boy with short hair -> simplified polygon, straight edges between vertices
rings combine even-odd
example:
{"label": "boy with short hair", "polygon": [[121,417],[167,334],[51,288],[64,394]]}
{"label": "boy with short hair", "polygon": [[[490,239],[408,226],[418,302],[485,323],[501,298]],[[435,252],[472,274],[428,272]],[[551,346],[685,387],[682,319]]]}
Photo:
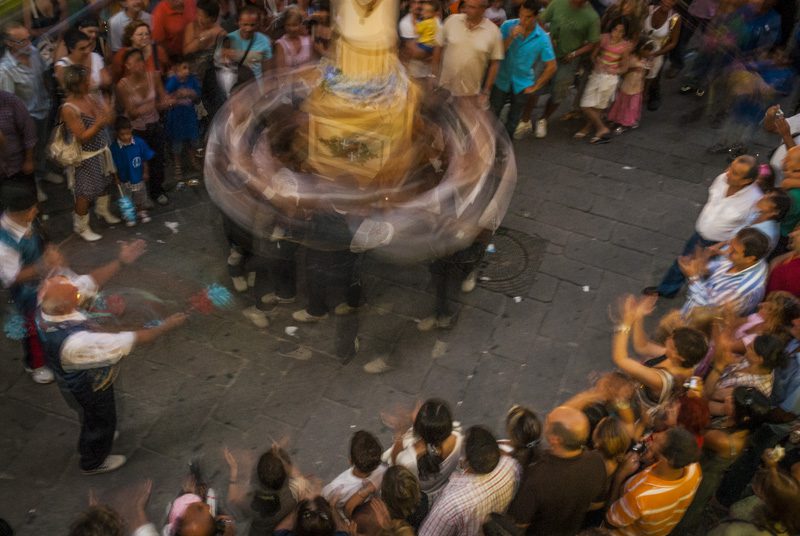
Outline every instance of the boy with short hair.
{"label": "boy with short hair", "polygon": [[[155,156],[154,152],[143,139],[133,134],[132,124],[126,116],[118,116],[115,122],[116,139],[110,146],[113,159],[117,172],[118,179],[125,191],[132,199],[136,208],[138,217],[142,223],[149,223],[151,219],[146,209],[148,197],[146,183],[149,179],[149,171],[147,162]],[[135,226],[135,221],[126,220],[126,226]]]}
{"label": "boy with short hair", "polygon": [[382,480],[387,467],[381,462],[382,448],[380,443],[374,435],[366,431],[360,430],[353,434],[350,443],[350,452],[349,459],[352,466],[338,476],[322,490],[322,495],[325,499],[330,501],[335,497],[337,501],[335,507],[342,510],[347,502],[357,493],[366,494],[374,493],[381,488]]}

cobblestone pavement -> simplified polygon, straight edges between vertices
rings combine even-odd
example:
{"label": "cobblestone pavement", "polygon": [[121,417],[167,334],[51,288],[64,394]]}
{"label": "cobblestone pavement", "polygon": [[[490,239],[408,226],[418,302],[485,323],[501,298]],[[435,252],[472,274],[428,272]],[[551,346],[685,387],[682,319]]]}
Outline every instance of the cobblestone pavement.
{"label": "cobblestone pavement", "polygon": [[[22,367],[19,345],[0,339],[0,513],[23,535],[62,535],[72,517],[86,505],[90,486],[102,494],[148,477],[155,479],[149,514],[160,522],[165,504],[177,491],[190,458],[201,457],[213,481],[223,487],[227,479],[221,454],[222,445],[258,452],[284,436],[291,439],[291,453],[303,469],[326,480],[346,467],[348,438],[357,427],[373,430],[388,447],[392,435],[380,422],[379,411],[435,395],[449,400],[463,424],[486,423],[502,434],[502,418],[511,403],[526,404],[542,412],[586,386],[593,373],[610,368],[608,307],[620,295],[656,281],[689,235],[709,183],[725,166],[725,158],[705,155],[718,133],[701,122],[684,129],[676,120],[689,98],[678,96],[674,84],[667,84],[665,103],[659,112],[645,114],[642,127],[600,147],[570,139],[578,124],[552,121],[548,138],[515,142],[520,180],[504,227],[543,239],[540,259],[531,261],[537,276],[517,299],[479,287],[473,293],[456,297],[461,303],[457,325],[450,331],[419,333],[413,321],[428,315],[434,305],[426,266],[387,267],[367,261],[366,294],[369,307],[361,315],[361,351],[345,365],[334,354],[334,318],[311,328],[301,324],[295,338],[284,334],[295,306],[283,306],[271,312],[271,327],[257,330],[237,310],[193,318],[184,329],[126,358],[117,384],[120,437],[114,450],[130,457],[127,465],[114,474],[83,477],[77,467],[77,419],[54,385],[34,385]],[[136,235],[149,240],[149,252],[111,285],[142,289],[178,304],[202,285],[216,280],[228,284],[219,215],[202,190],[174,191],[172,206],[153,211],[153,222],[133,228],[104,229],[104,240],[90,245],[69,237],[63,246],[79,272],[113,256],[117,241]],[[383,355],[394,367],[378,377],[363,373],[363,364]],[[53,216],[50,227],[66,229],[67,213]],[[48,187],[52,198],[67,196],[63,186]],[[177,234],[164,225],[177,221]]]}

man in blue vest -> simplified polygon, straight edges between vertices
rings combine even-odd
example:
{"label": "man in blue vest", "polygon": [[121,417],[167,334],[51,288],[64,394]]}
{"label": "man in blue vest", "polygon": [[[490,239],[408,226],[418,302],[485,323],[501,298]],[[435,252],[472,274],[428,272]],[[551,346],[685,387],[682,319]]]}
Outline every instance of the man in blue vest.
{"label": "man in blue vest", "polygon": [[41,384],[51,383],[54,379],[52,371],[46,366],[44,356],[35,326],[36,295],[40,279],[44,273],[63,264],[63,260],[56,247],[46,246],[37,225],[35,225],[38,210],[36,189],[33,180],[12,179],[2,181],[2,199],[4,210],[0,219],[0,280],[4,287],[8,289],[19,314],[24,318],[24,334],[22,338],[25,357],[25,365],[35,382]]}
{"label": "man in blue vest", "polygon": [[80,406],[81,431],[79,441],[80,467],[84,474],[98,474],[112,471],[125,464],[126,456],[111,454],[116,426],[116,413],[113,384],[118,371],[119,361],[138,345],[150,343],[162,335],[183,324],[187,320],[184,313],[173,314],[158,326],[147,329],[112,333],[94,330],[88,317],[78,310],[79,303],[91,296],[123,266],[133,262],[146,250],[144,241],[138,240],[121,245],[117,259],[87,275],[69,277],[60,275],[49,278],[43,284],[39,294],[39,311],[37,323],[47,362],[54,373],[67,403]]}

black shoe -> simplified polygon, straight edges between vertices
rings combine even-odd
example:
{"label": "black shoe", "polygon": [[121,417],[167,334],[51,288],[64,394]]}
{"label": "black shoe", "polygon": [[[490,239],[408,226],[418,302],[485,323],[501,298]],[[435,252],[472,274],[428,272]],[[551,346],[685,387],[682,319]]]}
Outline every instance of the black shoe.
{"label": "black shoe", "polygon": [[653,95],[649,100],[647,105],[647,109],[650,111],[656,111],[660,108],[661,104],[661,99],[660,95]]}
{"label": "black shoe", "polygon": [[680,87],[680,93],[685,95],[696,91],[695,87],[689,84],[686,84]]}
{"label": "black shoe", "polygon": [[669,299],[675,298],[676,294],[672,294],[670,295],[660,292],[656,286],[648,286],[643,289],[641,293],[644,295],[653,296],[657,296]]}

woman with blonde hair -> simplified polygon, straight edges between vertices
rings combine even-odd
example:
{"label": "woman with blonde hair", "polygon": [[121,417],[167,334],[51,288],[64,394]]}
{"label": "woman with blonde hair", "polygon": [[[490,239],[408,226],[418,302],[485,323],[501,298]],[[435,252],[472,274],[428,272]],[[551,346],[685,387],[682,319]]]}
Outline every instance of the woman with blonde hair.
{"label": "woman with blonde hair", "polygon": [[[87,152],[99,151],[108,146],[109,142],[106,127],[114,121],[115,114],[112,108],[102,97],[90,93],[90,80],[89,71],[81,65],[69,65],[64,68],[62,78],[66,99],[60,111],[61,118],[70,134],[80,142],[82,151]],[[109,212],[109,197],[107,192],[111,182],[107,156],[101,153],[79,163],[74,170],[74,185],[73,189],[75,200],[73,219],[73,230],[86,241],[98,241],[102,236],[93,232],[89,224],[89,207],[96,201],[96,213],[110,224],[121,222]]]}

